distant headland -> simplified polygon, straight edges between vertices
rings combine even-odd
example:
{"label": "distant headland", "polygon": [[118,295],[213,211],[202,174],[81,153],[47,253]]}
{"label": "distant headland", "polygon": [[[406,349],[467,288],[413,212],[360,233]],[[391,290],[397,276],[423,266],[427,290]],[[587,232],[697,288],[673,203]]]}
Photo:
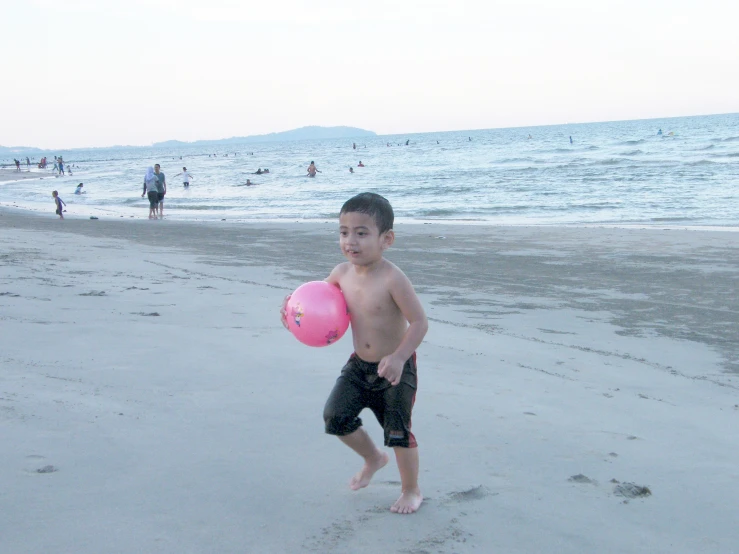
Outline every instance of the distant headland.
{"label": "distant headland", "polygon": [[307,126],[282,132],[212,140],[202,140],[190,142],[186,142],[175,140],[153,143],[153,147],[197,146],[226,145],[244,143],[324,139],[339,139],[378,136],[375,132],[355,127],[339,126],[330,127],[312,126]]}
{"label": "distant headland", "polygon": [[63,149],[43,149],[27,146],[16,146],[8,147],[0,145],[0,156],[17,154],[23,156],[45,152],[83,150],[94,150],[110,148],[132,148],[194,146],[207,146],[230,145],[244,143],[271,142],[322,139],[344,139],[377,136],[375,132],[355,127],[341,126],[326,127],[318,126],[307,126],[287,131],[266,134],[210,140],[200,140],[191,142],[175,140],[154,143],[150,146],[130,146],[120,145],[101,147]]}

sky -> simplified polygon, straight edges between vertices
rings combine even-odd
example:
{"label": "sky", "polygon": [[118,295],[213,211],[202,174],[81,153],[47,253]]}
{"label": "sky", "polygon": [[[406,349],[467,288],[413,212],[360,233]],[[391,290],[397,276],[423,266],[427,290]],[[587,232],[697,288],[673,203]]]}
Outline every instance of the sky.
{"label": "sky", "polygon": [[739,3],[725,0],[483,0],[366,0],[362,3],[343,0],[202,0],[25,0],[4,6],[0,48],[4,60],[0,85],[0,145],[64,148],[149,144],[170,139],[189,141],[278,132],[307,125],[349,125],[387,134],[510,127],[739,112]]}

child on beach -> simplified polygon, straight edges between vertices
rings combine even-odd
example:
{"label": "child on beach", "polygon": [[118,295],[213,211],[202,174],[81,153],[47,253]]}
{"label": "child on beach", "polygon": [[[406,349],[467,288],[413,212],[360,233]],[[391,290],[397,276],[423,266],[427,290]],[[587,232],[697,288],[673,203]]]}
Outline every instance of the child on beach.
{"label": "child on beach", "polygon": [[63,214],[63,210],[62,205],[66,206],[66,205],[63,201],[58,195],[58,191],[54,190],[52,194],[53,197],[55,201],[56,209],[56,214],[59,215],[60,219],[64,219]]}
{"label": "child on beach", "polygon": [[[383,257],[383,252],[394,243],[393,209],[385,197],[372,193],[362,193],[348,200],[341,209],[339,218],[340,246],[348,261],[336,266],[326,281],[339,287],[344,294],[351,317],[354,352],[342,370],[324,408],[325,433],[335,435],[364,459],[364,465],[350,481],[350,488],[355,491],[367,486],[376,472],[388,463],[388,455],[379,449],[363,429],[359,414],[365,408],[370,408],[383,428],[385,446],[393,448],[401,477],[402,493],[390,509],[394,513],[409,514],[417,511],[423,500],[418,483],[419,459],[416,440],[411,430],[411,414],[417,389],[416,352],[428,329],[426,315],[410,281],[398,267]],[[281,309],[282,321],[285,326],[287,297]]]}

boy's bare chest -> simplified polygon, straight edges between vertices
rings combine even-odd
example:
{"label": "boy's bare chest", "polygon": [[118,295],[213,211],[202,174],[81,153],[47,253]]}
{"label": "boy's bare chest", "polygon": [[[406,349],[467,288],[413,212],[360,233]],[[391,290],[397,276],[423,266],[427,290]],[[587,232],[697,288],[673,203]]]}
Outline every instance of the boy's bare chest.
{"label": "boy's bare chest", "polygon": [[386,287],[376,285],[367,283],[355,282],[346,283],[342,283],[342,289],[352,318],[359,317],[385,317],[396,313],[398,309],[389,292]]}

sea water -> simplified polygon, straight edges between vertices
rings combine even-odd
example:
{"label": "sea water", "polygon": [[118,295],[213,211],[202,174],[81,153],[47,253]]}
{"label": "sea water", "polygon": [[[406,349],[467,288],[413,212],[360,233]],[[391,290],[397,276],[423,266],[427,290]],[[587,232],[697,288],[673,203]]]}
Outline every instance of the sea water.
{"label": "sea water", "polygon": [[[164,215],[170,219],[287,220],[324,220],[336,217],[342,203],[356,193],[372,190],[390,199],[399,220],[494,224],[598,224],[631,225],[739,226],[739,114],[663,119],[368,137],[353,139],[251,143],[224,146],[128,147],[48,152],[49,168],[37,171],[39,179],[0,183],[0,204],[55,211],[51,193],[55,188],[68,205],[68,216],[147,217],[149,201],[141,196],[146,167],[160,163],[168,184]],[[54,177],[53,155],[62,155],[73,176]],[[194,177],[187,189],[178,174],[184,165]],[[313,159],[321,172],[314,178],[307,177],[306,168]],[[77,183],[84,182],[85,195],[73,195]],[[258,168],[269,168],[270,174],[254,175]],[[249,178],[256,186],[244,186]]]}

